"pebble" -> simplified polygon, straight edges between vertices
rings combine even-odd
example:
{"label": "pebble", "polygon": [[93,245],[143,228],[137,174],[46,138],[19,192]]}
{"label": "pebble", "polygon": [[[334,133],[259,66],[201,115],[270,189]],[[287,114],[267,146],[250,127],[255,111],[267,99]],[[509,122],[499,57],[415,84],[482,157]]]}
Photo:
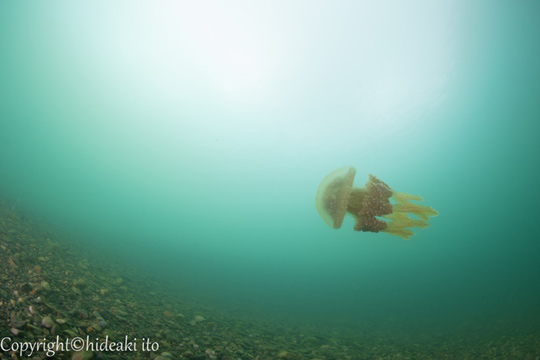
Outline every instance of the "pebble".
{"label": "pebble", "polygon": [[99,326],[102,328],[104,328],[108,327],[108,322],[103,319],[102,319],[98,321],[97,324]]}
{"label": "pebble", "polygon": [[166,331],[165,334],[165,338],[170,342],[181,342],[181,336],[183,335],[175,331]]}
{"label": "pebble", "polygon": [[20,286],[20,288],[21,292],[26,293],[28,293],[33,290],[33,289],[32,285],[28,283],[25,283]]}
{"label": "pebble", "polygon": [[86,287],[87,285],[85,280],[81,278],[79,279],[78,279],[74,282],[74,286],[79,288],[82,289]]}
{"label": "pebble", "polygon": [[104,329],[103,333],[102,331],[103,337],[108,336],[113,340],[117,339],[116,338],[116,333],[111,329]]}
{"label": "pebble", "polygon": [[50,329],[51,328],[55,325],[54,321],[51,318],[47,316],[43,318],[41,323],[43,327]]}
{"label": "pebble", "polygon": [[51,291],[51,288],[48,282],[47,281],[43,281],[41,284],[41,288],[46,291]]}
{"label": "pebble", "polygon": [[16,316],[14,315],[12,315],[11,318],[11,323],[12,327],[20,329],[21,328],[27,323]]}
{"label": "pebble", "polygon": [[94,353],[90,351],[81,351],[74,353],[71,359],[74,360],[89,360],[94,359]]}
{"label": "pebble", "polygon": [[76,287],[72,287],[71,289],[73,292],[75,294],[79,296],[83,295],[81,294],[83,293],[79,290],[80,289]]}
{"label": "pebble", "polygon": [[67,330],[63,330],[72,338],[78,337],[79,335],[73,331],[69,329],[65,329]]}
{"label": "pebble", "polygon": [[278,353],[278,358],[281,359],[294,359],[296,358],[295,354],[292,353],[288,351],[280,351],[282,352]]}
{"label": "pebble", "polygon": [[207,360],[207,356],[203,354],[199,354],[201,355],[196,355],[191,357],[191,360]]}

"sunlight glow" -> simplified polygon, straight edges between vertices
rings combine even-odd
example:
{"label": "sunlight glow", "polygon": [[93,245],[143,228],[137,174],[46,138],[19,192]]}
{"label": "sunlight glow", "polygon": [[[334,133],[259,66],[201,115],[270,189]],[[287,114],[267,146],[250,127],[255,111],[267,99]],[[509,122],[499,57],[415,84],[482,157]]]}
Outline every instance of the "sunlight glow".
{"label": "sunlight glow", "polygon": [[[149,4],[139,10],[139,16],[127,20],[136,24],[141,21],[149,22],[139,32],[129,33],[127,37],[137,39],[147,39],[142,46],[148,57],[141,57],[140,50],[130,49],[122,56],[136,62],[150,59],[149,63],[142,64],[146,69],[158,73],[153,79],[162,79],[154,84],[160,91],[164,86],[173,92],[175,87],[186,88],[186,81],[196,81],[198,87],[205,88],[206,93],[216,93],[230,101],[256,101],[264,85],[264,80],[268,75],[268,67],[264,62],[264,41],[256,28],[242,17],[247,15],[242,12],[234,12],[216,3],[208,4],[196,2],[184,3],[164,2],[161,7]],[[133,28],[141,29],[140,25]],[[154,12],[154,16],[147,15]]]}

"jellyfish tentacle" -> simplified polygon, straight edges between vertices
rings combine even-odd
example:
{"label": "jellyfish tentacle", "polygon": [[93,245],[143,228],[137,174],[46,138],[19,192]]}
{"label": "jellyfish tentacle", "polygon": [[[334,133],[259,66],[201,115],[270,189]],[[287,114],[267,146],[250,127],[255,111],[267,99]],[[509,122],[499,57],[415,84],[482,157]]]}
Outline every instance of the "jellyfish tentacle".
{"label": "jellyfish tentacle", "polygon": [[392,221],[389,222],[389,227],[395,228],[412,227],[422,228],[426,228],[430,226],[429,222],[424,220],[412,219],[404,213],[397,212],[383,217]]}
{"label": "jellyfish tentacle", "polygon": [[[394,192],[392,198],[396,202],[393,206],[393,213],[384,217],[390,220],[387,227],[384,231],[390,234],[402,237],[403,239],[408,239],[415,234],[408,228],[426,228],[430,226],[430,217],[438,215],[438,212],[431,207],[412,203],[409,200],[418,201],[423,201],[423,198],[417,195],[397,192]],[[415,214],[420,219],[413,219],[407,214]]]}
{"label": "jellyfish tentacle", "polygon": [[399,203],[393,205],[393,211],[396,212],[409,213],[417,215],[421,220],[429,221],[429,218],[438,215],[438,212],[431,207],[416,204],[408,203]]}
{"label": "jellyfish tentacle", "polygon": [[411,200],[416,201],[424,201],[424,200],[421,196],[400,192],[393,192],[392,199],[393,199],[398,203],[405,203]]}
{"label": "jellyfish tentacle", "polygon": [[398,236],[405,240],[407,240],[411,237],[415,235],[413,231],[408,228],[395,228],[391,226],[390,226],[386,229],[382,231],[388,234]]}

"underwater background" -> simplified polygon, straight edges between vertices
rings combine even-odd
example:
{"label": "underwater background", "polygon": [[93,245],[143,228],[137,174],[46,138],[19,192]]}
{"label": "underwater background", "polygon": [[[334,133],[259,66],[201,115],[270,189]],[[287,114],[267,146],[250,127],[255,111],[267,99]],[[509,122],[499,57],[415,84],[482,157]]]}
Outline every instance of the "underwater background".
{"label": "underwater background", "polygon": [[[540,326],[540,247],[538,234],[540,162],[540,3],[536,1],[414,1],[265,2],[121,2],[1,2],[0,7],[0,195],[12,206],[71,234],[78,248],[105,255],[121,265],[134,268],[162,284],[171,296],[210,307],[214,312],[284,324],[318,326],[339,331],[421,336],[525,332]],[[428,229],[415,229],[416,236],[406,241],[385,233],[353,232],[353,218],[347,218],[339,231],[329,228],[316,213],[315,196],[320,181],[333,169],[354,165],[358,187],[373,173],[395,190],[418,195],[439,212]]]}

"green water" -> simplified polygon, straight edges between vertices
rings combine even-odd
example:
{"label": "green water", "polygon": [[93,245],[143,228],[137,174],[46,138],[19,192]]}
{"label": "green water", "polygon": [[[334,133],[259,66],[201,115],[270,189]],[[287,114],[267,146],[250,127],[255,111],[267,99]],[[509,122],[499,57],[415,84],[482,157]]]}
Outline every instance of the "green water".
{"label": "green water", "polygon": [[[5,2],[0,3],[0,193],[16,207],[40,216],[83,239],[84,245],[157,278],[174,294],[203,302],[217,311],[260,319],[367,331],[433,333],[455,331],[499,332],[538,327],[540,304],[538,215],[540,167],[540,27],[538,2],[374,2],[245,2],[188,4],[177,2]],[[327,173],[346,164],[357,167],[356,185],[363,185],[371,172],[396,190],[420,195],[441,214],[408,242],[390,235],[355,232],[350,217],[339,231],[330,228],[319,218],[314,205],[316,187]]]}

